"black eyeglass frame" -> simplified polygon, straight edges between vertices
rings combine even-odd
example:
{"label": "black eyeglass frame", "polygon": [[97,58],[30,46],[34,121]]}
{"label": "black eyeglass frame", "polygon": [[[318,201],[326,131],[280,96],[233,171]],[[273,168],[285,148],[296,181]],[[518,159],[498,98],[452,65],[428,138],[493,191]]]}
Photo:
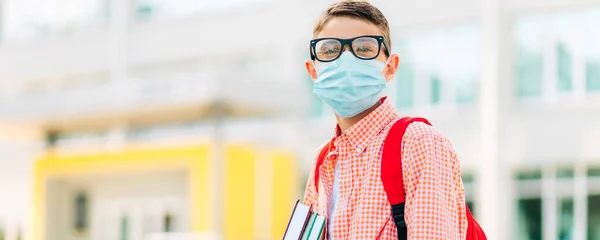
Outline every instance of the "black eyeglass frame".
{"label": "black eyeglass frame", "polygon": [[[356,57],[363,60],[371,60],[376,58],[380,55],[381,49],[382,44],[385,55],[386,54],[389,58],[390,54],[388,50],[388,46],[385,43],[383,36],[371,35],[365,35],[363,36],[358,36],[354,38],[349,39],[331,38],[322,38],[314,39],[310,41],[310,55],[312,61],[317,60],[320,62],[331,62],[337,60],[342,54],[346,45],[349,45],[349,48],[352,54]],[[377,53],[374,57],[369,58],[365,58],[360,56],[355,53],[351,43],[358,38],[364,38],[366,37],[373,38],[377,40],[378,44],[378,48]],[[323,40],[338,40],[341,44],[341,50],[338,55],[334,58],[329,60],[322,60],[317,57],[316,52],[316,46],[318,42]]]}

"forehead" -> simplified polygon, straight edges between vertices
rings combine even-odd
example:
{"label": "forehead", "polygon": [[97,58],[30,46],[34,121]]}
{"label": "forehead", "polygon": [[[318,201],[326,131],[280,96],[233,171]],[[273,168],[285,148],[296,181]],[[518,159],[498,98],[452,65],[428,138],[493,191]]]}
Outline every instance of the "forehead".
{"label": "forehead", "polygon": [[375,25],[365,20],[350,17],[342,16],[334,17],[329,19],[322,29],[316,36],[316,38],[329,38],[327,37],[347,39],[365,35],[382,35],[381,30]]}

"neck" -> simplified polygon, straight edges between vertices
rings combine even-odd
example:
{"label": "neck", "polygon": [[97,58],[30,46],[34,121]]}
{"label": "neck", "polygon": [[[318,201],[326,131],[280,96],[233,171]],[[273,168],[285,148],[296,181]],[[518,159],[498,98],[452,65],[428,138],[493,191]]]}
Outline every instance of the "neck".
{"label": "neck", "polygon": [[339,117],[336,113],[336,116],[337,122],[343,134],[343,132],[344,132],[355,124],[362,120],[365,117],[375,110],[378,107],[382,104],[381,101],[377,101],[377,103],[371,107],[355,116],[347,118],[343,118]]}

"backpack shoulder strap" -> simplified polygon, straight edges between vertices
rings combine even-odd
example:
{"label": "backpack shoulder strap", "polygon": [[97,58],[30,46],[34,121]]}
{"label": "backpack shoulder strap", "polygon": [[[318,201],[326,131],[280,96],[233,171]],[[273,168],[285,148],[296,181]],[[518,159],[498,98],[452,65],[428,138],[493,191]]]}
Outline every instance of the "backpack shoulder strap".
{"label": "backpack shoulder strap", "polygon": [[389,131],[384,143],[381,164],[381,178],[385,192],[392,208],[392,215],[398,230],[399,239],[406,239],[407,232],[406,223],[404,219],[404,211],[405,193],[403,179],[401,152],[402,148],[402,140],[408,126],[414,122],[422,122],[431,125],[427,119],[421,118],[413,118],[405,117],[395,122]]}

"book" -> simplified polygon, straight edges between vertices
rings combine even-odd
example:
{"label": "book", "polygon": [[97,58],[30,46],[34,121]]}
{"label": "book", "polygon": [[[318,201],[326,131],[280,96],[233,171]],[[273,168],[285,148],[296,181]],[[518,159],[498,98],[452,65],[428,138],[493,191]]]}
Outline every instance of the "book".
{"label": "book", "polygon": [[313,226],[313,224],[318,216],[317,214],[313,212],[310,217],[308,222],[304,230],[304,232],[301,239],[304,240],[308,240],[309,236]]}
{"label": "book", "polygon": [[326,217],[324,216],[317,216],[314,222],[308,238],[308,240],[319,240],[327,238],[325,237],[326,231],[325,232]]}
{"label": "book", "polygon": [[295,206],[287,226],[286,231],[283,237],[283,240],[301,240],[301,236],[302,237],[310,216],[311,216],[311,206],[304,205],[298,200]]}

